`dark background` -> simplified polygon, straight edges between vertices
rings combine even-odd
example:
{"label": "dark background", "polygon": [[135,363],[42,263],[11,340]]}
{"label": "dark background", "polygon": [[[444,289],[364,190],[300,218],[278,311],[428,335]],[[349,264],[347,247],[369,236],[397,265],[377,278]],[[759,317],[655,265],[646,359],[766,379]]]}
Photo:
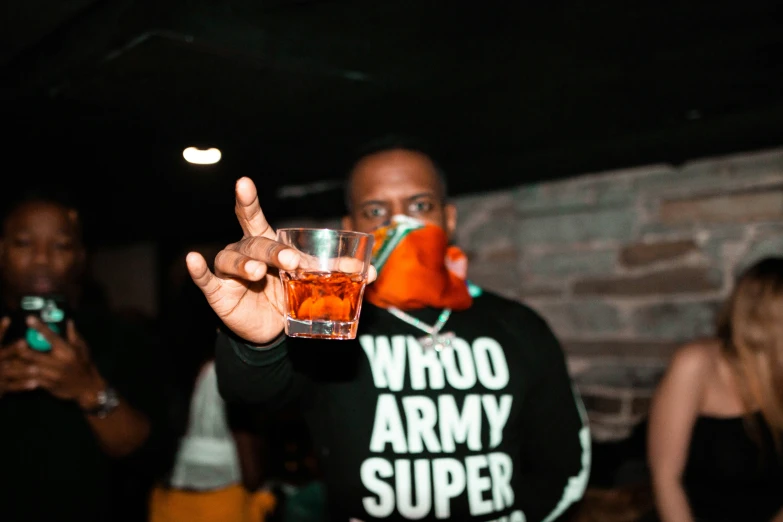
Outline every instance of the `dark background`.
{"label": "dark background", "polygon": [[[272,219],[303,215],[325,217],[341,213],[341,191],[335,182],[311,187],[311,194],[289,199],[302,184],[340,180],[353,149],[366,139],[387,131],[412,132],[425,138],[441,156],[454,194],[496,189],[587,172],[657,162],[681,162],[690,158],[779,145],[783,137],[783,32],[779,2],[620,1],[474,2],[391,1],[201,0],[18,0],[5,3],[0,18],[3,137],[2,198],[10,196],[22,184],[61,182],[81,189],[91,238],[107,245],[140,240],[188,242],[233,239],[239,230],[233,219],[233,183],[238,176],[251,175],[260,187],[265,210]],[[220,147],[224,158],[217,166],[191,166],[182,159],[182,148],[191,145]]]}

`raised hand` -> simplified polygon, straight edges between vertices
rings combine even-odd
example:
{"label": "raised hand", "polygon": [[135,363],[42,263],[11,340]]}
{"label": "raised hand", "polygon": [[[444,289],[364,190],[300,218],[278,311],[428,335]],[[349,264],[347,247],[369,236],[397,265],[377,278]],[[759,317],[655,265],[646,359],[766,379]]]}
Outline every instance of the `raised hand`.
{"label": "raised hand", "polygon": [[265,218],[260,206],[255,185],[248,177],[237,180],[235,212],[243,231],[243,239],[227,246],[217,254],[214,265],[215,273],[211,273],[203,256],[195,252],[189,253],[186,259],[188,270],[193,280],[202,291],[210,305],[225,325],[241,338],[256,344],[267,344],[280,335],[284,328],[283,310],[285,305],[282,284],[279,278],[278,269],[295,270],[301,260],[298,252],[275,241],[276,234]]}

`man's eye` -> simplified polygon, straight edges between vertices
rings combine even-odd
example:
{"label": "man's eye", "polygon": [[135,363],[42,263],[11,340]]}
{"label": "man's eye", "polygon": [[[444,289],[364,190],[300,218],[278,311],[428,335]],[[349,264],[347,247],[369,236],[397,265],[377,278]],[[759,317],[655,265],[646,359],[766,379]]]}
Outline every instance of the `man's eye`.
{"label": "man's eye", "polygon": [[71,250],[73,247],[73,243],[69,241],[67,242],[59,242],[55,244],[55,248],[59,250]]}
{"label": "man's eye", "polygon": [[386,210],[382,207],[370,207],[365,210],[365,215],[369,218],[373,218],[382,217],[386,215]]}
{"label": "man's eye", "polygon": [[430,212],[433,208],[433,204],[429,201],[418,201],[411,204],[410,209],[412,212],[423,213]]}
{"label": "man's eye", "polygon": [[31,241],[27,239],[23,238],[15,238],[12,243],[14,247],[21,248],[27,247],[31,245]]}

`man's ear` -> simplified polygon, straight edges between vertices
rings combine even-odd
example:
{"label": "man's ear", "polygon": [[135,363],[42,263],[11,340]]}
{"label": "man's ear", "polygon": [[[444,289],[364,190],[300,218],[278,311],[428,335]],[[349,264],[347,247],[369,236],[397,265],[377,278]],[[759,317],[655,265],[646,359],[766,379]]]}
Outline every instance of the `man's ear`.
{"label": "man's ear", "polygon": [[454,204],[449,203],[445,205],[444,209],[445,217],[445,228],[449,238],[452,239],[456,231],[457,219],[457,210]]}
{"label": "man's ear", "polygon": [[344,230],[355,230],[354,227],[354,223],[352,217],[349,215],[344,215],[341,221],[341,225]]}

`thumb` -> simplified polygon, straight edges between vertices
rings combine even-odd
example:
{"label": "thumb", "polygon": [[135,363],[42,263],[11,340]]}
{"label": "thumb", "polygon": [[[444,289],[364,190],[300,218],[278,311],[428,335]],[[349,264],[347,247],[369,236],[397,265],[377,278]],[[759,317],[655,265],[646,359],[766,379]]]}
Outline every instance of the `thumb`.
{"label": "thumb", "polygon": [[50,351],[54,354],[62,353],[67,342],[64,337],[56,332],[47,324],[43,322],[36,316],[28,316],[26,319],[26,325],[36,331],[38,335],[36,340],[28,338],[28,342],[32,348],[45,349],[45,345],[36,346],[40,343],[42,337],[48,343]]}
{"label": "thumb", "polygon": [[74,325],[73,321],[69,319],[66,325],[66,338],[70,344],[76,344],[80,339]]}

